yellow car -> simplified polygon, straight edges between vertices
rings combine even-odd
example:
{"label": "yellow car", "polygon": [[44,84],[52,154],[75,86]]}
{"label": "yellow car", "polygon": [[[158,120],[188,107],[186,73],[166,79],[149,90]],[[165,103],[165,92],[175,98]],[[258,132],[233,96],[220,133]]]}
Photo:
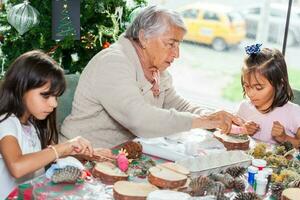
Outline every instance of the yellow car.
{"label": "yellow car", "polygon": [[213,4],[197,3],[195,4],[188,5],[183,8],[178,10],[182,14],[183,18],[188,30],[185,36],[184,40],[196,42],[204,44],[211,45],[214,50],[221,51],[226,50],[228,46],[239,44],[245,37],[246,33],[245,22],[241,15],[230,7],[224,6],[225,5]]}

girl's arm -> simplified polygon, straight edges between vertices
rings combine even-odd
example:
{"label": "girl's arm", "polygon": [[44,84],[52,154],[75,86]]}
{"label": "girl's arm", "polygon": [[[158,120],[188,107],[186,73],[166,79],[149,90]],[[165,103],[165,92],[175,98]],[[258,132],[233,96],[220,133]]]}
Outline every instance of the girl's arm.
{"label": "girl's arm", "polygon": [[90,156],[92,155],[93,151],[90,145],[87,141],[80,137],[74,139],[64,143],[52,146],[56,149],[51,148],[47,148],[37,152],[33,153],[26,154],[22,154],[19,144],[17,140],[14,136],[4,136],[0,141],[0,151],[7,167],[9,171],[13,177],[18,178],[22,177],[39,169],[44,167],[48,164],[56,160],[57,158],[55,151],[55,149],[59,157],[63,157],[69,155],[82,154],[86,154]]}

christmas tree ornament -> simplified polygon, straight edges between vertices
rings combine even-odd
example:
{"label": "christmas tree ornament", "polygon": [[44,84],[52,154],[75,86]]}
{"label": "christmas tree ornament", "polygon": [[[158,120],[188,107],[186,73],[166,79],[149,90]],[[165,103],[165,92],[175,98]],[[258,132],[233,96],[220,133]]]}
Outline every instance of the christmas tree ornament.
{"label": "christmas tree ornament", "polygon": [[110,43],[106,41],[106,42],[103,43],[102,48],[104,49],[109,47],[110,45]]}
{"label": "christmas tree ornament", "polygon": [[18,31],[20,35],[22,35],[33,27],[37,25],[39,22],[39,12],[33,7],[29,5],[29,1],[25,0],[23,3],[15,5],[8,11],[7,18],[8,22]]}
{"label": "christmas tree ornament", "polygon": [[85,44],[85,48],[88,49],[94,49],[96,46],[96,42],[97,38],[92,32],[88,32],[87,34],[82,36],[81,39],[81,43],[84,44]]}
{"label": "christmas tree ornament", "polygon": [[71,54],[72,63],[73,62],[77,62],[79,59],[78,53],[75,53]]}
{"label": "christmas tree ornament", "polygon": [[52,182],[57,183],[74,183],[76,182],[79,177],[80,179],[81,174],[81,170],[73,166],[68,166],[66,167],[61,169],[57,169],[54,173],[51,178]]}
{"label": "christmas tree ornament", "polygon": [[116,40],[117,42],[119,30],[118,16],[117,15],[119,11],[118,12],[114,12],[117,14],[113,14],[108,11],[103,12],[107,14],[107,15],[111,20],[113,25],[112,27],[108,27],[103,25],[97,25],[98,30],[98,34],[97,38],[98,38],[101,45],[102,45],[102,37],[105,36],[112,37],[115,43]]}

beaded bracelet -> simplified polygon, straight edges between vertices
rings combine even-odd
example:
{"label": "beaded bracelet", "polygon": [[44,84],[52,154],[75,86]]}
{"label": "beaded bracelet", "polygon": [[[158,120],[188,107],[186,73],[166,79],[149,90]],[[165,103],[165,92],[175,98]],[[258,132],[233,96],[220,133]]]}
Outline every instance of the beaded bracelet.
{"label": "beaded bracelet", "polygon": [[55,147],[51,145],[50,145],[47,147],[53,149],[53,150],[55,154],[56,160],[59,159],[59,156],[57,151]]}

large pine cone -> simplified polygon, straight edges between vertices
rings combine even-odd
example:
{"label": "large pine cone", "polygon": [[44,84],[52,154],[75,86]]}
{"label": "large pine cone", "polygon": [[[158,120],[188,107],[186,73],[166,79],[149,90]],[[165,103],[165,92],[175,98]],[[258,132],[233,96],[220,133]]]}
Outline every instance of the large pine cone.
{"label": "large pine cone", "polygon": [[246,188],[245,181],[242,179],[237,177],[237,178],[234,179],[234,187],[237,191],[242,192],[244,192],[245,188]]}
{"label": "large pine cone", "polygon": [[207,195],[212,195],[216,197],[218,198],[216,199],[222,199],[224,196],[225,191],[225,187],[223,183],[221,182],[217,182],[219,181],[215,182],[214,182],[212,186],[208,188],[207,193]]}
{"label": "large pine cone", "polygon": [[259,198],[257,194],[249,192],[245,193],[241,192],[243,193],[238,193],[233,200],[261,200],[261,199],[260,196]]}
{"label": "large pine cone", "polygon": [[300,188],[300,179],[297,179],[293,181],[288,184],[288,187],[291,188]]}
{"label": "large pine cone", "polygon": [[225,170],[226,171],[224,172],[229,174],[234,178],[244,175],[245,171],[246,173],[246,169],[245,167],[237,166],[232,166],[234,167],[230,167]]}
{"label": "large pine cone", "polygon": [[67,167],[60,169],[56,170],[52,176],[51,178],[52,182],[57,183],[75,183],[77,179],[81,176],[81,170],[73,166],[67,166]]}
{"label": "large pine cone", "polygon": [[138,142],[128,141],[130,142],[128,142],[121,146],[121,150],[122,149],[126,150],[126,154],[127,152],[128,154],[127,158],[130,159],[135,159],[139,158],[142,154],[142,145]]}
{"label": "large pine cone", "polygon": [[231,175],[226,173],[227,174],[224,174],[212,173],[209,177],[213,180],[222,182],[226,187],[227,188],[233,188],[234,186],[234,179]]}
{"label": "large pine cone", "polygon": [[272,196],[273,197],[276,199],[281,199],[281,195],[284,189],[284,185],[280,182],[275,182],[277,183],[272,184],[271,188]]}
{"label": "large pine cone", "polygon": [[212,186],[213,183],[214,182],[207,177],[205,176],[199,176],[199,177],[192,179],[189,185],[189,187],[191,190],[191,195],[194,196],[204,196],[208,188]]}

